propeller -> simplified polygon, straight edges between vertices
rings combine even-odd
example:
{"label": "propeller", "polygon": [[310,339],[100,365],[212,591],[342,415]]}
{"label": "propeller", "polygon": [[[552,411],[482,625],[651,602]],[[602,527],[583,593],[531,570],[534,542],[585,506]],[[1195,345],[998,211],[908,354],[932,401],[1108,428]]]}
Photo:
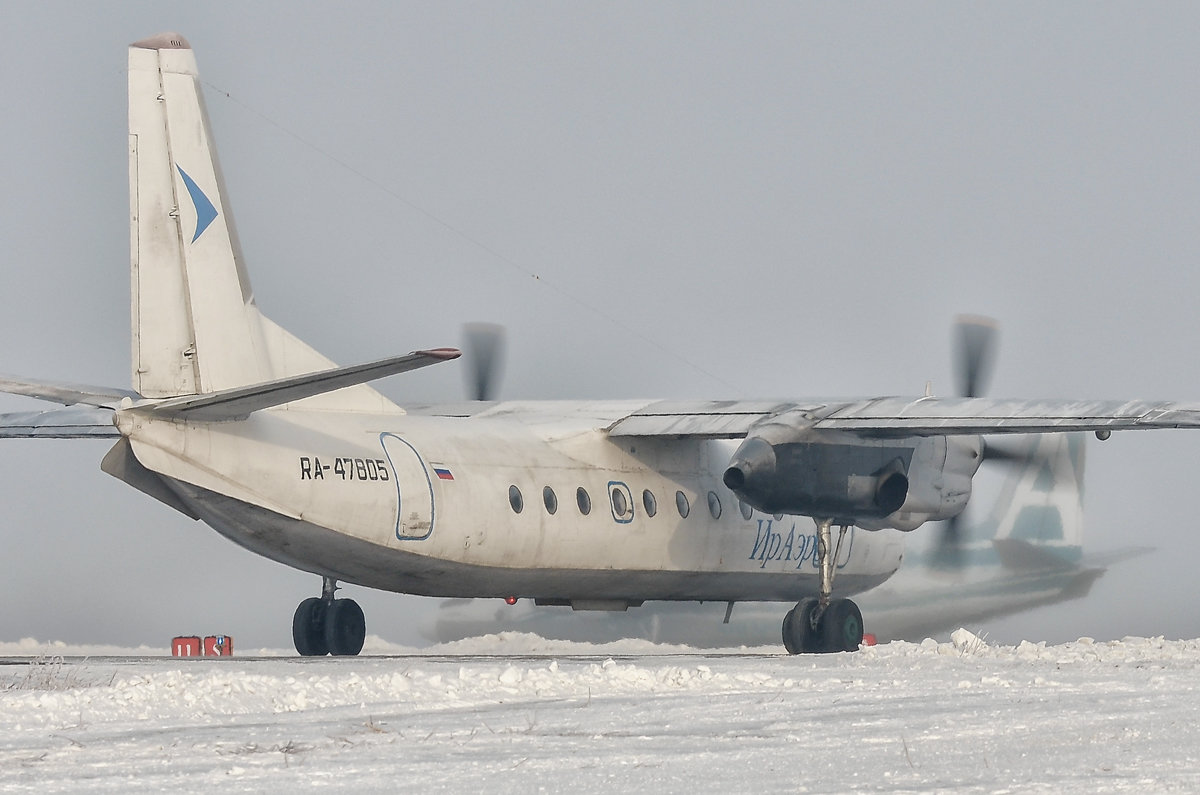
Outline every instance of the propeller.
{"label": "propeller", "polygon": [[[934,565],[939,568],[954,569],[960,568],[964,562],[964,551],[965,533],[961,527],[965,511],[943,522],[943,531],[934,555]],[[985,441],[982,450],[982,463],[995,462],[1000,465],[1021,467],[1038,458],[1036,444],[1008,445]]]}
{"label": "propeller", "polygon": [[[998,336],[998,324],[994,319],[976,315],[960,315],[955,318],[953,330],[955,378],[960,396],[971,398],[980,397],[992,369]],[[939,568],[952,569],[960,568],[964,561],[963,548],[962,512],[943,522],[942,534],[934,554],[934,565]],[[990,459],[1017,462],[1025,460],[1026,456],[1012,449],[985,444],[982,452],[984,462]]]}
{"label": "propeller", "polygon": [[498,391],[498,386],[502,369],[505,331],[503,326],[491,323],[470,323],[463,326],[464,344],[464,359],[467,365],[465,370],[469,395],[473,400],[482,401],[494,400]]}
{"label": "propeller", "polygon": [[959,387],[959,394],[964,397],[972,398],[981,396],[993,365],[995,347],[998,335],[998,325],[996,321],[987,317],[972,315],[961,315],[955,318],[955,357],[956,377]]}

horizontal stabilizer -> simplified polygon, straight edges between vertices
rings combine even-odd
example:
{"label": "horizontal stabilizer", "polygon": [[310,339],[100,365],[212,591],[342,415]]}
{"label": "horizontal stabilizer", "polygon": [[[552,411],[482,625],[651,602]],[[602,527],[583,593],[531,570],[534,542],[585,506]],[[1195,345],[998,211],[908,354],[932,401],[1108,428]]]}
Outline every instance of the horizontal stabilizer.
{"label": "horizontal stabilizer", "polygon": [[115,438],[121,435],[113,423],[113,410],[80,406],[71,407],[40,412],[21,412],[0,414],[0,438]]}
{"label": "horizontal stabilizer", "polygon": [[1117,563],[1143,556],[1157,550],[1155,547],[1143,546],[1132,546],[1086,554],[1083,564],[1092,567],[1108,567]]}
{"label": "horizontal stabilizer", "polygon": [[130,390],[116,388],[100,387],[21,378],[9,376],[0,376],[0,392],[22,395],[67,405],[81,404],[100,407],[117,405],[122,398],[128,397],[134,400],[140,399],[140,395]]}
{"label": "horizontal stabilizer", "polygon": [[368,363],[338,368],[204,394],[167,399],[148,407],[156,413],[178,414],[189,419],[208,421],[223,421],[243,419],[255,411],[276,406],[457,358],[461,355],[457,349],[441,348],[416,352]]}

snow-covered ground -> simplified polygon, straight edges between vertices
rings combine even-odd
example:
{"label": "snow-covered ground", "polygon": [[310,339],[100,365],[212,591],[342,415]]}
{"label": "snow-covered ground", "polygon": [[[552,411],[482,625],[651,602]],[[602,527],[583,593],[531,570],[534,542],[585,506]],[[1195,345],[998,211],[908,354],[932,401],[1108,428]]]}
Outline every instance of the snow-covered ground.
{"label": "snow-covered ground", "polygon": [[57,661],[55,654],[148,654],[150,650],[83,649],[32,643],[0,644],[0,655],[49,654],[0,666],[0,791],[279,791],[294,790],[452,792],[695,792],[892,790],[1149,791],[1200,789],[1200,642],[1145,639],[994,648],[960,630],[953,643],[890,643],[852,654],[788,657],[766,649],[701,654],[637,642],[596,646],[544,641],[529,635],[488,636],[418,651],[398,649],[372,638],[368,656],[353,659],[245,658],[180,660],[109,656]]}

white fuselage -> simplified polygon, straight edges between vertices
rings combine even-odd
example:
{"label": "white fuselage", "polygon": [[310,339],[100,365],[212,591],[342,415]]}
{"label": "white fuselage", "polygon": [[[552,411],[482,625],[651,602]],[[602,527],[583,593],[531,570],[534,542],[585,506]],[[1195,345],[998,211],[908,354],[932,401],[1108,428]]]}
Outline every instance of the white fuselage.
{"label": "white fuselage", "polygon": [[[350,582],[393,591],[442,596],[530,597],[547,602],[613,609],[647,600],[795,600],[817,591],[815,528],[807,517],[769,517],[742,505],[720,481],[733,446],[725,441],[607,438],[602,429],[632,408],[626,403],[500,403],[470,417],[352,413],[286,408],[257,412],[241,422],[193,423],[156,419],[134,409],[122,410],[117,422],[141,464],[161,476],[196,514],[231,539],[261,554],[296,567]],[[899,567],[903,548],[898,532],[849,531],[837,556],[837,591],[852,594],[882,583]]]}

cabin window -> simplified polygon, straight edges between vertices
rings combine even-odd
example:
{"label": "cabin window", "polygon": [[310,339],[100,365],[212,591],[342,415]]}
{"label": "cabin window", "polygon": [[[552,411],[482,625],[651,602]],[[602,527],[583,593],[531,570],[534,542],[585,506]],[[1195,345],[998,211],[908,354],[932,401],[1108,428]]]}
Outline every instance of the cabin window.
{"label": "cabin window", "polygon": [[591,501],[590,496],[584,487],[579,487],[576,493],[577,503],[580,513],[585,516],[589,514],[591,510]]}
{"label": "cabin window", "polygon": [[549,486],[545,486],[543,490],[543,500],[546,510],[550,515],[554,515],[557,510],[558,504],[556,495],[553,489]]}
{"label": "cabin window", "polygon": [[681,518],[687,518],[690,512],[690,505],[687,496],[681,491],[677,491],[675,497],[676,507]]}
{"label": "cabin window", "polygon": [[656,498],[650,490],[647,489],[643,491],[642,499],[645,510],[648,517],[652,517],[656,515],[657,509]]}
{"label": "cabin window", "polygon": [[615,517],[624,517],[629,507],[624,491],[618,488],[613,488],[610,493],[614,515]]}
{"label": "cabin window", "polygon": [[510,505],[513,511],[518,514],[522,512],[523,508],[523,497],[519,488],[515,485],[510,485],[508,493]]}
{"label": "cabin window", "polygon": [[748,521],[752,518],[753,508],[745,502],[739,500],[739,506],[740,512],[743,518]]}
{"label": "cabin window", "polygon": [[709,510],[713,519],[719,519],[722,512],[722,508],[720,500],[716,493],[712,491],[709,491],[707,497]]}

